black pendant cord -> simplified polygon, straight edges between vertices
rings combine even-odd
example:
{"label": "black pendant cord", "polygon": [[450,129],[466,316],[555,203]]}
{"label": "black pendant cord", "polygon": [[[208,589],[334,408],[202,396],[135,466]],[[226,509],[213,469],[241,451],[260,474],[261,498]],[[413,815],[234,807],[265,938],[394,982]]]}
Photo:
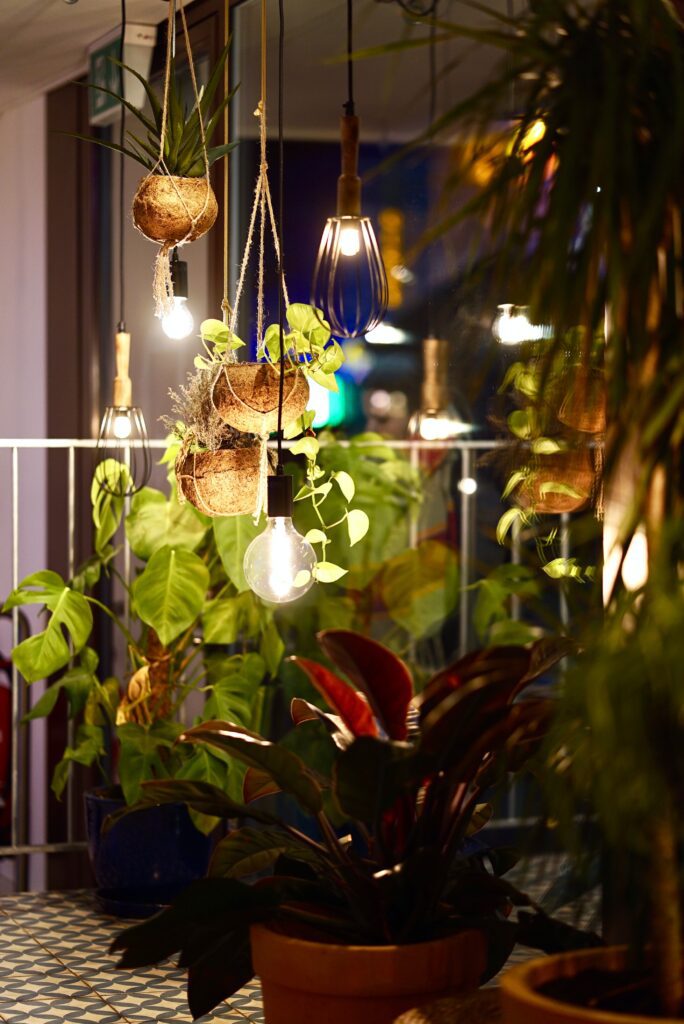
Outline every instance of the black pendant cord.
{"label": "black pendant cord", "polygon": [[[428,135],[435,121],[437,110],[437,66],[436,43],[436,25],[438,0],[435,0],[432,12],[432,19],[429,30],[429,44],[428,48],[429,74],[428,123]],[[428,247],[427,258],[427,267],[429,282],[427,309],[427,332],[429,337],[435,337],[433,301],[431,273],[432,269],[431,249]]]}
{"label": "black pendant cord", "polygon": [[283,426],[282,422],[284,398],[285,360],[284,325],[285,312],[284,307],[284,259],[283,236],[284,204],[284,132],[283,121],[284,61],[284,0],[279,0],[279,39],[278,62],[278,141],[279,169],[278,232],[279,257],[278,266],[278,315],[280,346],[279,389],[277,435],[277,474],[283,474],[282,444],[283,438]]}
{"label": "black pendant cord", "polygon": [[[125,159],[123,151],[125,136],[125,108],[123,100],[124,94],[124,68],[120,66],[121,119],[120,123],[119,142],[121,149],[119,156],[119,320],[118,331],[125,331],[125,245],[124,241],[125,227],[124,181]],[[121,37],[119,51],[119,61],[122,66],[124,58],[124,45],[127,21],[126,0],[121,0]]]}
{"label": "black pendant cord", "polygon": [[343,106],[346,116],[354,116],[355,112],[354,91],[353,61],[352,57],[353,49],[353,0],[347,0],[347,100]]}

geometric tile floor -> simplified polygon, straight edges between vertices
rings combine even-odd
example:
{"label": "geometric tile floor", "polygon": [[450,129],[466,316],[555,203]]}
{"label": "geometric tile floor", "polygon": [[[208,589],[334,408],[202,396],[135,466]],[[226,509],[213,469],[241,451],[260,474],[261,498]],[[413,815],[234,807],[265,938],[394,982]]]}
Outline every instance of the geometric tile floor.
{"label": "geometric tile floor", "polygon": [[[40,893],[24,893],[0,898],[0,1024],[188,1024],[191,1018],[186,999],[185,972],[168,965],[133,972],[115,970],[116,957],[106,952],[113,938],[125,924],[101,913],[90,890]],[[254,980],[209,1015],[200,1018],[202,1024],[264,1024],[259,983]],[[544,879],[526,877],[526,892],[539,897],[559,865],[555,858],[538,858],[544,865]],[[533,953],[517,947],[508,964],[524,961]],[[595,897],[586,908],[591,916],[595,916],[598,905]]]}
{"label": "geometric tile floor", "polygon": [[[5,1024],[187,1024],[191,1019],[185,995],[185,972],[166,966],[133,972],[115,970],[116,957],[108,954],[108,945],[122,927],[121,920],[104,916],[95,905],[92,892],[71,890],[66,892],[26,893],[0,898],[0,1023]],[[259,984],[253,981],[212,1014],[201,1018],[202,1024],[247,1024],[263,1024]]]}

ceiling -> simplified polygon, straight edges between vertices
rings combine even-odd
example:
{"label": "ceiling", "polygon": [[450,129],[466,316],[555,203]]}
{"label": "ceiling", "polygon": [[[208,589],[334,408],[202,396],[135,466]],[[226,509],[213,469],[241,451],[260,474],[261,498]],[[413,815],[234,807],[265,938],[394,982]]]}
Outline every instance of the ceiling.
{"label": "ceiling", "polygon": [[[88,47],[119,24],[121,0],[0,0],[0,114],[85,71]],[[345,69],[340,59],[345,47],[345,0],[286,0],[286,132],[295,138],[334,137],[345,92]],[[357,62],[355,70],[357,107],[362,120],[364,137],[388,141],[413,137],[425,127],[427,119],[428,48],[423,47]],[[259,82],[259,0],[243,0],[236,13],[233,57],[236,79],[242,83],[236,107],[242,134],[252,134]],[[410,24],[397,4],[375,0],[355,0],[355,48],[375,47],[404,38],[426,38],[427,27]],[[450,68],[440,80],[438,92],[442,104],[448,94],[451,101],[488,77],[497,57],[468,42],[440,44],[436,50],[440,69]],[[128,22],[160,23],[168,8],[162,0],[127,0]],[[276,0],[269,0],[269,87],[271,124],[275,116],[277,33]],[[483,16],[460,0],[440,0],[439,17],[474,24]],[[494,0],[492,5],[504,10],[507,0]]]}
{"label": "ceiling", "polygon": [[[0,113],[20,104],[83,72],[86,68],[88,47],[120,22],[120,0],[84,0],[70,5],[63,0],[0,0]],[[155,24],[165,17],[167,6],[159,0],[127,0],[127,17],[130,22]]]}

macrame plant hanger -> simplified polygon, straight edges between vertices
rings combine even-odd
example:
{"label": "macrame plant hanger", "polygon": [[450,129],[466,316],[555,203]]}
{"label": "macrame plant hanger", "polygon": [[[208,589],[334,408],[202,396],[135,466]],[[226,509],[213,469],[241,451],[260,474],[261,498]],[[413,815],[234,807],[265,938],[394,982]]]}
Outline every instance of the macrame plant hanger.
{"label": "macrame plant hanger", "polygon": [[[204,198],[201,207],[193,213],[175,176],[169,173],[165,160],[166,135],[168,120],[170,80],[175,61],[176,37],[175,30],[176,0],[169,0],[165,69],[159,157],[140,185],[136,197],[140,196],[154,177],[160,173],[167,177],[187,219],[187,229],[181,237],[162,240],[158,238],[150,239],[161,243],[154,264],[153,291],[156,317],[161,318],[172,310],[174,295],[171,262],[173,250],[201,236],[211,225],[203,226],[213,197],[210,181],[209,165],[204,124],[190,39],[184,7],[183,0],[178,0],[178,9],[180,14],[198,120],[204,165]],[[142,231],[147,238],[151,236]]]}
{"label": "macrame plant hanger", "polygon": [[[267,23],[266,0],[261,0],[261,34],[260,99],[255,112],[259,125],[260,162],[246,239],[240,267],[234,303],[231,307],[225,298],[223,303],[224,319],[229,328],[229,340],[235,335],[240,304],[252,251],[257,244],[257,298],[256,323],[257,357],[264,356],[264,275],[267,223],[271,234],[278,271],[279,289],[279,301],[287,308],[289,299],[283,270],[278,228],[275,217],[268,175],[267,152],[266,76],[267,70]],[[258,434],[261,447],[259,483],[254,519],[257,523],[266,504],[268,469],[268,433],[265,413],[263,427]],[[234,391],[225,365],[237,361],[236,352],[228,346],[217,376],[224,375],[227,386],[238,403],[247,406]],[[285,358],[283,333],[281,328],[279,399],[279,421],[282,415]],[[227,288],[227,273],[223,279]]]}

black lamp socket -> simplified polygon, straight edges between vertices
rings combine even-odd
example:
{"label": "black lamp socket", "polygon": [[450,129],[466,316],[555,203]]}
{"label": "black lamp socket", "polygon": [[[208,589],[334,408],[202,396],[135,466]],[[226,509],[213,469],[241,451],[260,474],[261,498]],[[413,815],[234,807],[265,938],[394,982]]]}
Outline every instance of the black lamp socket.
{"label": "black lamp socket", "polygon": [[293,499],[292,476],[288,474],[280,474],[269,477],[267,483],[267,509],[269,518],[284,517],[291,518],[293,514]]}

